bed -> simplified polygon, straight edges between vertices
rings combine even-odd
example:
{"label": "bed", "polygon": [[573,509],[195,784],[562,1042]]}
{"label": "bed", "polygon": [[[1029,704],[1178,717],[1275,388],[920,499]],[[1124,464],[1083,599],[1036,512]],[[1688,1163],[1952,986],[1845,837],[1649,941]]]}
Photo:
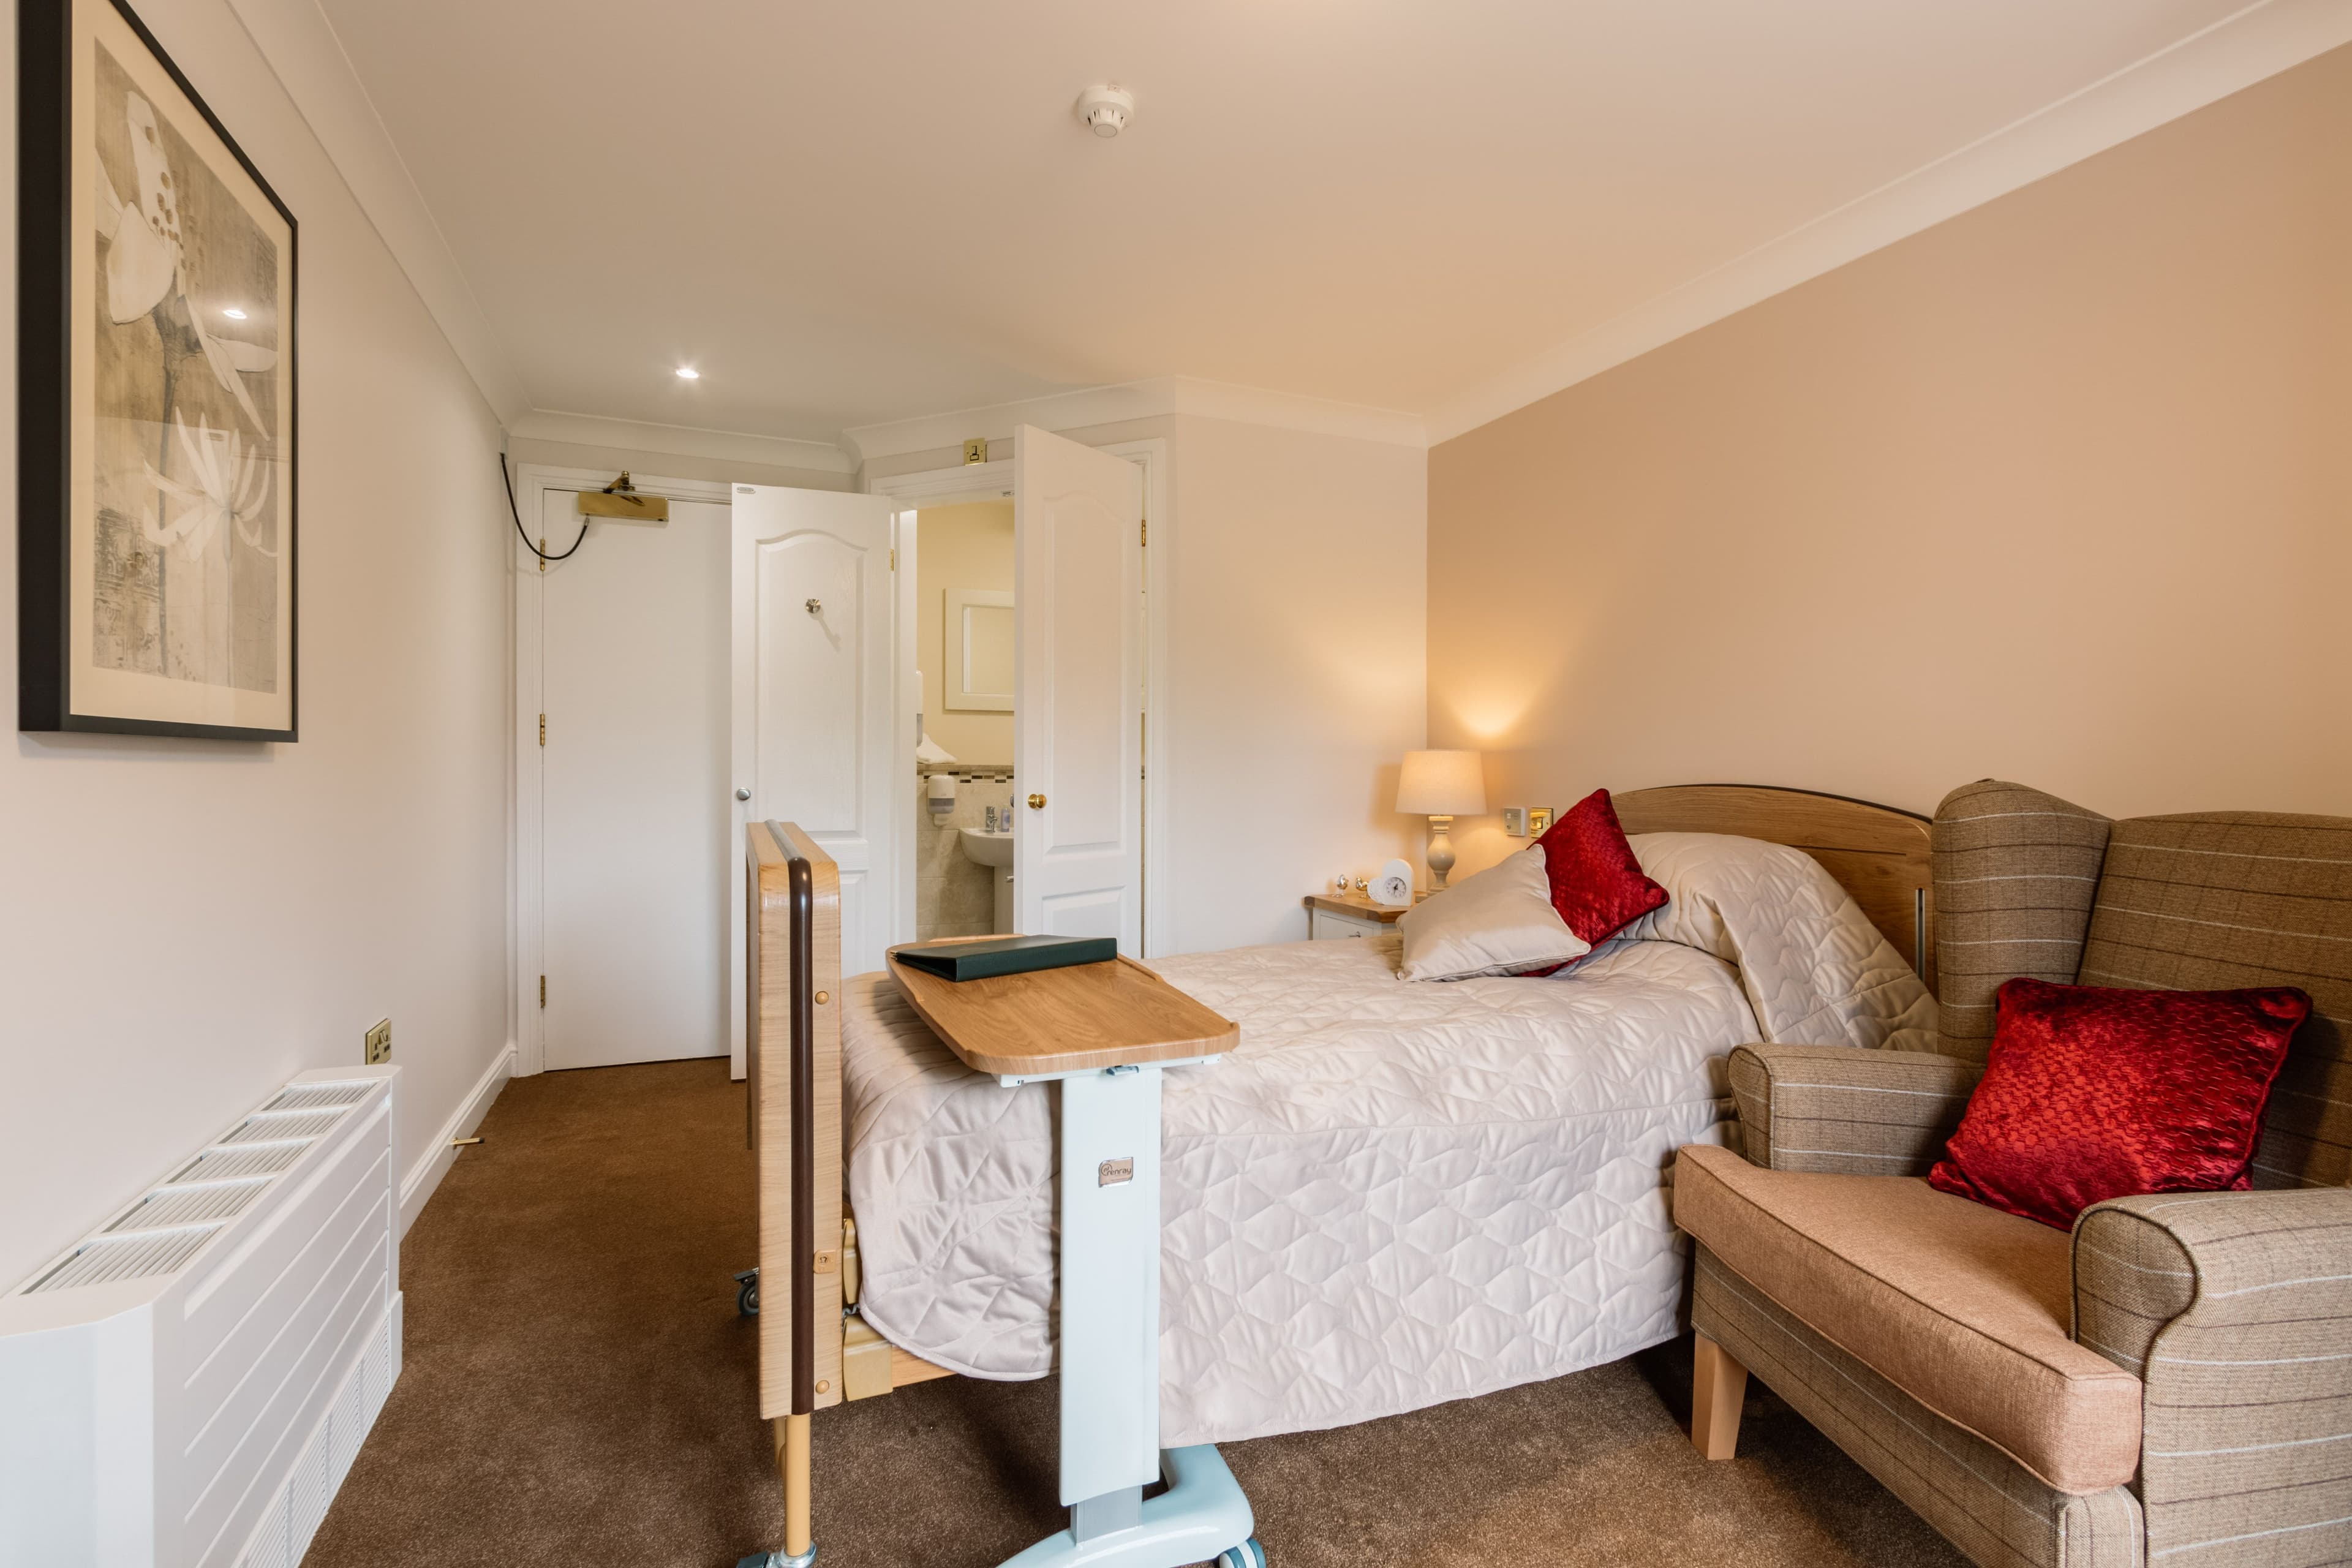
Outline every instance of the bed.
{"label": "bed", "polygon": [[[1726,1137],[1727,1051],[1752,1039],[1913,1047],[1934,1030],[1926,822],[1906,813],[1804,792],[1706,784],[1628,794],[1616,804],[1644,867],[1673,900],[1559,976],[1411,984],[1396,978],[1395,937],[1246,949],[1155,961],[1161,976],[1242,1026],[1242,1045],[1225,1059],[1169,1073],[1164,1103],[1162,1442],[1171,1447],[1349,1423],[1546,1378],[1619,1358],[1675,1335],[1685,1264],[1664,1186],[1676,1146]],[[772,1075],[754,1045],[752,1100],[762,1163],[762,1280],[792,1284],[791,1314],[761,1317],[763,1413],[791,1416],[937,1374],[1034,1379],[1052,1369],[1054,1100],[1045,1084],[1009,1089],[961,1068],[880,973],[841,979],[824,910],[829,864],[797,828],[753,829],[755,1039],[790,1039],[795,1074]]]}

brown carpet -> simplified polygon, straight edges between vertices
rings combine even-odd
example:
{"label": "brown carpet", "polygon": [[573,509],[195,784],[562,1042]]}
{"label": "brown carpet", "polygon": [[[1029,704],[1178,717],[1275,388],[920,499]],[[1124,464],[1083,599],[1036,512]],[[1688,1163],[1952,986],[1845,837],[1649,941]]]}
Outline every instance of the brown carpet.
{"label": "brown carpet", "polygon": [[[583,1563],[719,1568],[780,1542],[781,1500],[752,1400],[752,1325],[736,1315],[732,1274],[753,1261],[751,1163],[742,1146],[743,1095],[717,1060],[548,1074],[510,1083],[404,1243],[405,1370],[306,1559],[309,1568],[579,1568]],[[1274,1568],[1441,1561],[1454,1567],[1674,1563],[1945,1568],[1964,1559],[1779,1401],[1753,1393],[1737,1461],[1709,1466],[1687,1444],[1688,1340],[1613,1365],[1488,1397],[1347,1428],[1229,1445],[1223,1450],[1251,1499]],[[1055,1386],[947,1379],[821,1413],[815,1419],[815,1530],[824,1568],[910,1564],[987,1568],[1063,1523],[1055,1498]]]}

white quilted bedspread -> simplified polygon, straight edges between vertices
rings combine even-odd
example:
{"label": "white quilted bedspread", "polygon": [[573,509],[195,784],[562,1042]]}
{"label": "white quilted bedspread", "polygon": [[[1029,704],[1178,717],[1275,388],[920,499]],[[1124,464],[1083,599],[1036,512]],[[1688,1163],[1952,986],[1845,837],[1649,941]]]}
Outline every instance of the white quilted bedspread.
{"label": "white quilted bedspread", "polygon": [[[1168,1072],[1163,1099],[1162,1445],[1176,1446],[1343,1425],[1565,1373],[1673,1337],[1685,1264],[1663,1182],[1679,1143],[1721,1140],[1727,1051],[1755,1039],[1914,1047],[1935,1024],[1933,999],[1820,867],[1794,849],[1709,835],[1653,835],[1633,840],[1644,867],[1674,900],[1559,976],[1408,984],[1397,979],[1394,938],[1244,949],[1160,961],[1162,976],[1243,1026],[1240,1047],[1224,1059]],[[1033,1379],[1051,1370],[1055,1094],[1044,1084],[1009,1089],[963,1068],[906,1005],[884,973],[845,983],[845,1084],[850,1196],[858,1219],[863,1316],[889,1340],[938,1364],[985,1378]]]}

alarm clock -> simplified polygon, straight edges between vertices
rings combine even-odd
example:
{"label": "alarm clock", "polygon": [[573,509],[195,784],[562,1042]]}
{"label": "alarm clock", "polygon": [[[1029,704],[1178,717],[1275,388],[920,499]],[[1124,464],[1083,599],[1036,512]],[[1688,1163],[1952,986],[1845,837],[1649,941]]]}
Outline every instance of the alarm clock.
{"label": "alarm clock", "polygon": [[1392,859],[1384,865],[1380,873],[1370,880],[1366,891],[1372,902],[1388,908],[1407,908],[1412,904],[1413,888],[1412,868],[1409,863],[1402,859]]}

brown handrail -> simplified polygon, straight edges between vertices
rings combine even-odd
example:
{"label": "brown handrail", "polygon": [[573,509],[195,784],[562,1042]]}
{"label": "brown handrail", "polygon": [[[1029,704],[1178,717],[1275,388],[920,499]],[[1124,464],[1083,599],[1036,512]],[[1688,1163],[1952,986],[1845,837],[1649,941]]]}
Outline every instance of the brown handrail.
{"label": "brown handrail", "polygon": [[771,822],[770,829],[785,858],[788,880],[789,941],[792,964],[790,1071],[793,1155],[791,1231],[793,1239],[790,1290],[793,1354],[792,1411],[810,1415],[815,1407],[814,1258],[817,1250],[814,1209],[814,888],[812,865]]}

